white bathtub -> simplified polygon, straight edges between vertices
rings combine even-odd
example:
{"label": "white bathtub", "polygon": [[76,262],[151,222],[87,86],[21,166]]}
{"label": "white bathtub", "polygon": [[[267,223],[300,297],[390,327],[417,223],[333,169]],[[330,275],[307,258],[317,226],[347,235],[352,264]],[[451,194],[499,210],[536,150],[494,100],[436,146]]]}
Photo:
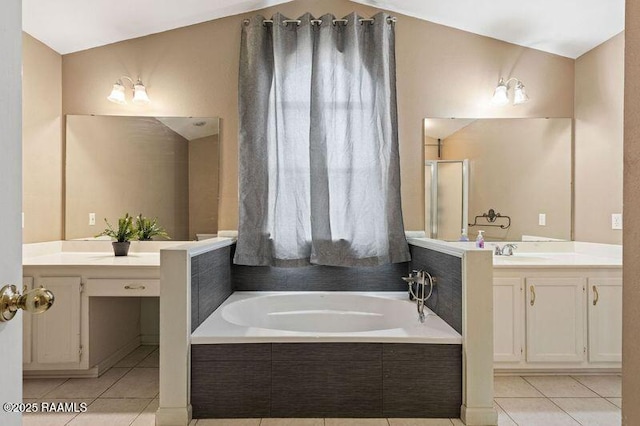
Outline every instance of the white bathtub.
{"label": "white bathtub", "polygon": [[235,292],[192,333],[191,344],[242,343],[290,342],[370,342],[462,344],[461,335],[431,311],[425,308],[426,319],[424,323],[419,322],[415,302],[408,301],[407,292]]}

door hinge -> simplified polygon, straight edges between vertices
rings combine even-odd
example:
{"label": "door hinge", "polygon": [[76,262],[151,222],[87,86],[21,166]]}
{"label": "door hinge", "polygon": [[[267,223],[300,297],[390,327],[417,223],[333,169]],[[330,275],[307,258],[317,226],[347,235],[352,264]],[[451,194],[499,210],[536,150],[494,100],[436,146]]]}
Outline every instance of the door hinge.
{"label": "door hinge", "polygon": [[83,352],[83,347],[81,344],[79,347],[79,355],[81,356]]}
{"label": "door hinge", "polygon": [[523,348],[521,346],[520,350],[522,356],[523,353]]}
{"label": "door hinge", "polygon": [[80,292],[81,294],[84,290],[84,283],[81,282],[80,285]]}
{"label": "door hinge", "polygon": [[583,347],[583,354],[586,354],[587,352],[587,348],[585,347]]}

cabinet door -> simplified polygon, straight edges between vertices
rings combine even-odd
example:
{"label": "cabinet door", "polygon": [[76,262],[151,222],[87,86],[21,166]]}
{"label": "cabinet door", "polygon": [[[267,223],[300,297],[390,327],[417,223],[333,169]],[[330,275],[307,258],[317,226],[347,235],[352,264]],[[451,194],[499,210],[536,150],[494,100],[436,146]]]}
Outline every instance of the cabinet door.
{"label": "cabinet door", "polygon": [[[23,364],[27,364],[31,363],[32,359],[31,348],[32,350],[32,314],[24,311],[22,312],[23,318]],[[23,285],[27,291],[33,288],[33,277],[23,277]]]}
{"label": "cabinet door", "polygon": [[584,358],[585,347],[584,336],[586,320],[585,310],[585,280],[580,278],[526,278],[526,322],[527,362],[582,362]]}
{"label": "cabinet door", "polygon": [[522,311],[523,307],[522,282],[520,278],[495,278],[493,282],[493,308],[494,330],[494,362],[520,362],[522,354],[522,346],[523,340],[522,325],[524,317]]}
{"label": "cabinet door", "polygon": [[589,362],[621,362],[622,340],[622,279],[617,278],[588,279],[588,322]]}
{"label": "cabinet door", "polygon": [[78,363],[80,356],[80,301],[81,277],[42,277],[36,285],[41,284],[53,292],[55,299],[53,305],[46,313],[38,315],[34,318],[36,327],[36,358],[38,363]]}

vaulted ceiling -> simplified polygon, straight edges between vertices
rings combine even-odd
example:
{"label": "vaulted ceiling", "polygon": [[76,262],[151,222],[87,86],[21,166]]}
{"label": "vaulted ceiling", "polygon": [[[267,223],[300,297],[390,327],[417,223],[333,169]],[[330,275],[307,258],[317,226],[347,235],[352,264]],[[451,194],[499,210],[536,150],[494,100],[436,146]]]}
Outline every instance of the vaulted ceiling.
{"label": "vaulted ceiling", "polygon": [[[624,30],[624,0],[370,0],[352,0],[357,2],[486,36],[572,58],[579,56]],[[23,29],[58,52],[64,54],[250,11],[287,2],[280,0],[112,0],[23,0]]]}

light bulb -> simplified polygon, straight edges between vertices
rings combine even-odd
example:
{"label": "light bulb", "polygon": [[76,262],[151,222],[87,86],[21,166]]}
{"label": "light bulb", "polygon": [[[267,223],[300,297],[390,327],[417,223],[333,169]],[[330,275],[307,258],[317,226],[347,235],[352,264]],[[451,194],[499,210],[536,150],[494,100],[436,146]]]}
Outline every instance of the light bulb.
{"label": "light bulb", "polygon": [[506,105],[509,101],[507,91],[507,87],[502,78],[501,78],[498,85],[495,90],[492,99],[492,103],[496,105]]}
{"label": "light bulb", "polygon": [[126,104],[125,95],[125,89],[121,82],[117,81],[113,86],[111,93],[107,98],[110,101],[119,104]]}
{"label": "light bulb", "polygon": [[518,80],[518,82],[514,90],[514,105],[517,105],[525,103],[529,100],[528,94],[527,96],[524,85],[520,82]]}
{"label": "light bulb", "polygon": [[150,102],[150,100],[146,92],[146,88],[139,78],[137,82],[134,86],[134,91],[133,102],[137,104],[145,104]]}

